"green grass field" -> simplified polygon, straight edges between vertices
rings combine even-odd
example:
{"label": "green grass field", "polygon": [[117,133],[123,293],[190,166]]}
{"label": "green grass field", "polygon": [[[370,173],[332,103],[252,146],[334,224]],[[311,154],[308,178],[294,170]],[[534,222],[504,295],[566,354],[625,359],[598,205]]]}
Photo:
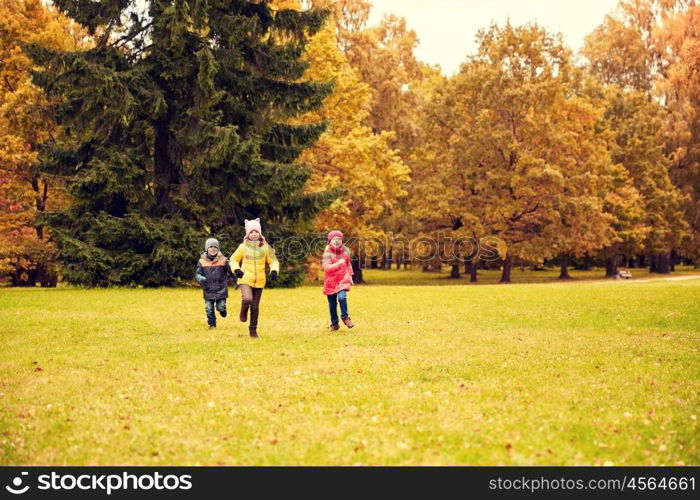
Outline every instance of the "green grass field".
{"label": "green grass field", "polygon": [[[200,289],[148,290],[0,289],[0,465],[450,465],[700,465],[698,421],[700,384],[700,279],[640,282],[579,280],[499,286],[442,286],[455,281],[411,271],[367,271],[370,285],[354,287],[348,298],[356,329],[327,333],[327,304],[318,286],[264,291],[258,340],[250,339],[237,317],[238,291],[229,300],[229,316],[213,331],[207,330]],[[514,280],[528,281],[527,275],[514,273]],[[485,283],[496,271],[481,274]]]}

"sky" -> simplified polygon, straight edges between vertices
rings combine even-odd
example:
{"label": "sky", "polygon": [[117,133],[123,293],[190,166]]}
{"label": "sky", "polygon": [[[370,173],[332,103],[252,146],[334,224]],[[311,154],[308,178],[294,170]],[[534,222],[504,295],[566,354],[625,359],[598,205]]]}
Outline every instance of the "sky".
{"label": "sky", "polygon": [[490,26],[493,22],[502,26],[509,18],[512,25],[519,25],[534,21],[551,32],[562,32],[566,45],[577,52],[583,45],[584,37],[602,23],[605,15],[613,11],[619,0],[398,0],[371,0],[373,5],[368,25],[376,25],[385,14],[391,13],[406,18],[408,28],[417,32],[419,44],[415,52],[418,59],[429,64],[439,64],[444,74],[449,76],[457,72],[467,55],[475,53],[476,49],[474,38],[478,30]]}

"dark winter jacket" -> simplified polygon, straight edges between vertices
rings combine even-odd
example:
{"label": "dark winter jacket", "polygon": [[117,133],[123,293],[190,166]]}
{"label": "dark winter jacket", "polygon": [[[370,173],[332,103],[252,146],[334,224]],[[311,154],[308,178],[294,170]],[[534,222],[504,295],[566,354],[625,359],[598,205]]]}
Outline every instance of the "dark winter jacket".
{"label": "dark winter jacket", "polygon": [[229,263],[227,258],[220,252],[212,259],[206,252],[201,255],[198,263],[195,275],[195,279],[202,285],[203,289],[204,298],[210,300],[216,300],[228,297],[228,287],[227,278],[230,273]]}

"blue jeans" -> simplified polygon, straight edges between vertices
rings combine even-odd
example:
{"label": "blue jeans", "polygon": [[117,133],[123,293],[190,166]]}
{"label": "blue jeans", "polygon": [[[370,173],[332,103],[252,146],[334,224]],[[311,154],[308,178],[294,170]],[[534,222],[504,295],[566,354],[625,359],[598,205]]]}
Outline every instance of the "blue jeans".
{"label": "blue jeans", "polygon": [[216,317],[214,311],[215,307],[224,318],[226,315],[226,298],[215,300],[204,299],[206,315],[209,326],[216,326]]}
{"label": "blue jeans", "polygon": [[346,318],[349,316],[348,311],[346,294],[347,294],[346,290],[342,290],[336,294],[330,295],[327,296],[328,300],[331,319],[331,324],[339,324],[339,319],[337,313],[337,304],[340,303],[341,314],[341,318]]}

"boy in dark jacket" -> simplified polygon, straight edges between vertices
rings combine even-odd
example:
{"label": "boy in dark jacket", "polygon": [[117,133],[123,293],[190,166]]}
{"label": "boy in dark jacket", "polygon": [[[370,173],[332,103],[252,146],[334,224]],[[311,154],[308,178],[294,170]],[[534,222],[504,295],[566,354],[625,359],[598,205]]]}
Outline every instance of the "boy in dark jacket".
{"label": "boy in dark jacket", "polygon": [[205,251],[199,259],[195,275],[195,279],[202,285],[207,319],[210,329],[216,328],[216,318],[214,309],[218,310],[222,318],[227,316],[226,305],[226,299],[228,295],[228,286],[227,279],[230,272],[229,261],[220,251],[220,245],[217,239],[213,238],[208,238],[205,244]]}

